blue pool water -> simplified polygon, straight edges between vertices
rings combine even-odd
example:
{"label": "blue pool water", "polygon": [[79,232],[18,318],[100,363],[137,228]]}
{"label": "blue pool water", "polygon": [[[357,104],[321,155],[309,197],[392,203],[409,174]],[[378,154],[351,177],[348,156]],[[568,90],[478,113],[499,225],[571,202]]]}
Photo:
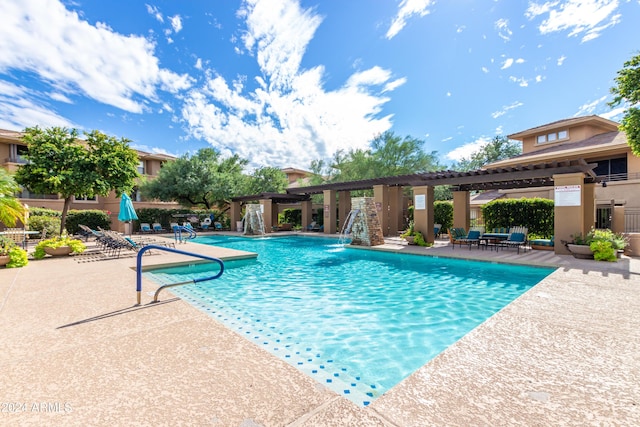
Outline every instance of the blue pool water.
{"label": "blue pool water", "polygon": [[[198,237],[197,242],[259,253],[257,260],[233,261],[225,263],[225,271],[221,279],[172,289],[174,293],[220,321],[238,333],[360,405],[368,404],[551,273],[552,269],[507,265],[464,260],[393,254],[343,247],[334,239],[294,237],[254,239],[235,237]],[[211,266],[195,265],[150,271],[144,274],[161,285],[211,275]]]}

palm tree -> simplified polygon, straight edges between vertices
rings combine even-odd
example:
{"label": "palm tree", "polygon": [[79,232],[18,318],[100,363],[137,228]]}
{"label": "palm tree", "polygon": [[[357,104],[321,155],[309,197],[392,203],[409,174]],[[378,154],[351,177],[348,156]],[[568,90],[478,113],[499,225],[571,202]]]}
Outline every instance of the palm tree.
{"label": "palm tree", "polygon": [[14,180],[12,176],[4,169],[0,167],[0,222],[4,223],[7,227],[14,227],[17,220],[23,219],[25,214],[25,207],[12,195],[20,190],[20,187]]}

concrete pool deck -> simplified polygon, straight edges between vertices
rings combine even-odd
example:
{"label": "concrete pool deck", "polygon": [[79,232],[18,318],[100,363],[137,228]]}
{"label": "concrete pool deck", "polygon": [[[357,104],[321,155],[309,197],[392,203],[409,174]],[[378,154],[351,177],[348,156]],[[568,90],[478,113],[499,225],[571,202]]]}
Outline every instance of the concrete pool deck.
{"label": "concrete pool deck", "polygon": [[[144,280],[142,306],[135,305],[135,257],[82,263],[79,256],[32,261],[23,269],[0,269],[1,376],[0,425],[139,425],[292,426],[562,425],[640,425],[640,259],[624,258],[615,263],[578,260],[544,251],[531,251],[517,255],[514,250],[495,252],[447,246],[442,241],[434,248],[409,247],[392,238],[383,250],[560,267],[550,276],[365,408],[358,407],[166,291],[161,294],[159,304],[148,304],[157,286]],[[178,248],[223,257],[241,255],[233,251],[189,243]],[[172,263],[186,260],[181,255],[165,253],[144,257],[144,265]]]}

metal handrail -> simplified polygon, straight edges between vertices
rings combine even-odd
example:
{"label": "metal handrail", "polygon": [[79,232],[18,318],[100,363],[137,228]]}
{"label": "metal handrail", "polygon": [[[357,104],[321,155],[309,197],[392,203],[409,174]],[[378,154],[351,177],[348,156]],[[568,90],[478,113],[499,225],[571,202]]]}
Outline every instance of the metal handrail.
{"label": "metal handrail", "polygon": [[174,227],[174,238],[176,242],[178,242],[182,243],[183,241],[182,235],[182,231],[185,231],[189,233],[189,236],[185,239],[184,240],[190,239],[194,239],[198,236],[197,235],[196,231],[192,228],[187,227],[183,226],[176,226],[178,227]]}
{"label": "metal handrail", "polygon": [[141,305],[142,277],[142,255],[148,250],[154,249],[191,256],[216,262],[220,265],[220,270],[216,275],[209,277],[195,279],[187,281],[164,285],[157,289],[154,295],[154,303],[158,301],[158,296],[161,290],[171,287],[217,279],[224,273],[224,265],[223,261],[217,258],[176,249],[163,246],[153,245],[149,245],[144,247],[138,252],[137,257],[136,273],[137,273],[136,281],[137,291],[137,305]]}

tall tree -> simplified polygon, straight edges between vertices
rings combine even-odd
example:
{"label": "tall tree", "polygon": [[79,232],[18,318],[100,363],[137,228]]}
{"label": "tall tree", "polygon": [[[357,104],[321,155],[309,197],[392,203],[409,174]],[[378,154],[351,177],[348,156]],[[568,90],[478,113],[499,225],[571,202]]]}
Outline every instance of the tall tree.
{"label": "tall tree", "polygon": [[488,164],[518,155],[522,152],[520,144],[509,140],[506,136],[496,136],[487,144],[475,152],[471,154],[470,158],[462,158],[454,168],[461,171],[467,171],[479,169]]}
{"label": "tall tree", "polygon": [[243,167],[247,165],[248,161],[236,155],[223,159],[218,151],[212,148],[205,148],[200,150],[194,155],[186,154],[175,160],[165,164],[156,178],[142,184],[139,189],[147,197],[167,201],[175,201],[186,206],[197,206],[210,209],[214,206],[222,206],[246,187],[246,178],[243,174]]}
{"label": "tall tree", "polygon": [[288,186],[288,180],[286,174],[278,168],[274,167],[260,167],[254,171],[251,175],[247,177],[247,185],[244,191],[246,195],[259,194],[265,192],[283,193]]}
{"label": "tall tree", "polygon": [[366,150],[360,149],[351,150],[347,154],[340,150],[335,154],[329,170],[324,173],[330,177],[326,182],[340,182],[376,178],[380,177],[434,171],[444,167],[437,160],[437,152],[433,151],[428,153],[423,150],[423,141],[409,136],[402,138],[389,131],[375,137],[371,143],[371,148]]}
{"label": "tall tree", "polygon": [[20,187],[15,181],[13,177],[4,168],[0,168],[0,221],[9,227],[14,227],[17,221],[24,218],[25,208],[14,195],[16,192],[20,191]]}
{"label": "tall tree", "polygon": [[624,63],[624,67],[617,72],[618,76],[615,78],[616,86],[611,88],[611,93],[615,95],[613,101],[608,104],[612,107],[618,106],[623,103],[627,106],[625,113],[621,122],[620,129],[626,133],[628,143],[635,155],[640,156],[640,53]]}
{"label": "tall tree", "polygon": [[26,128],[22,139],[27,144],[28,152],[25,156],[27,163],[19,168],[16,174],[16,181],[30,190],[42,194],[58,194],[64,198],[64,206],[62,212],[60,234],[64,231],[68,209],[74,196],[106,196],[113,190],[117,195],[131,191],[139,174],[137,173],[138,159],[137,152],[128,146],[129,140],[123,138],[119,140],[95,130],[85,134],[87,140],[79,140],[77,130],[58,127],[43,129],[36,127]]}

